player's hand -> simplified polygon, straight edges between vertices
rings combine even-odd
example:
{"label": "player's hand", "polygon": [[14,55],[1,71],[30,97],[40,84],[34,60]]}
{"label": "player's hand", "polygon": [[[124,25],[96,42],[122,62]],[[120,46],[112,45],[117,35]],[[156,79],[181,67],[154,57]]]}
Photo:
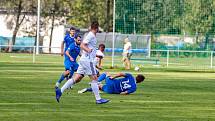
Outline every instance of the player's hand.
{"label": "player's hand", "polygon": [[115,79],[111,76],[108,78],[112,80]]}
{"label": "player's hand", "polygon": [[71,56],[70,59],[71,61],[75,61],[74,60]]}
{"label": "player's hand", "polygon": [[94,49],[89,49],[88,53],[91,53],[93,50]]}
{"label": "player's hand", "polygon": [[126,91],[124,92],[119,93],[122,95],[126,95],[128,93]]}

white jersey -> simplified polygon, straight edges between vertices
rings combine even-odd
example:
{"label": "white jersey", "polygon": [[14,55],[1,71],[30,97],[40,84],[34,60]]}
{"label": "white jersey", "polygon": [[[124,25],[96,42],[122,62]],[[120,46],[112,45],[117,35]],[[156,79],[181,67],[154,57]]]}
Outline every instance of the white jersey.
{"label": "white jersey", "polygon": [[131,48],[132,50],[131,46],[132,46],[130,42],[127,42],[124,46],[123,53],[131,53]]}
{"label": "white jersey", "polygon": [[85,38],[84,37],[83,43],[87,44],[87,47],[93,50],[92,51],[92,52],[89,53],[83,50],[82,57],[81,55],[80,61],[86,61],[93,62],[96,56],[96,44],[97,42],[95,34],[91,32],[89,32]]}
{"label": "white jersey", "polygon": [[[104,58],[104,53],[99,50],[97,50],[96,53],[96,55],[100,56]],[[94,60],[94,64],[97,65],[100,59],[101,58],[96,57]]]}

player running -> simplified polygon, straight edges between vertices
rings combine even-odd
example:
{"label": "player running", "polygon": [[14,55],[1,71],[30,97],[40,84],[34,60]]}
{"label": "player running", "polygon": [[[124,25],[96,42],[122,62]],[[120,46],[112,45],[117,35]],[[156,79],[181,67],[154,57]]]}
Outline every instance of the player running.
{"label": "player running", "polygon": [[93,62],[96,56],[96,42],[97,44],[96,35],[97,31],[98,33],[99,23],[97,22],[92,22],[90,31],[84,39],[82,43],[81,42],[81,47],[83,50],[83,52],[79,62],[79,66],[77,72],[77,73],[74,78],[75,79],[70,79],[65,83],[61,89],[59,88],[56,89],[56,99],[59,103],[60,98],[62,94],[65,90],[66,89],[70,87],[76,83],[80,82],[84,75],[88,75],[92,81],[91,82],[91,87],[96,99],[96,104],[101,104],[109,102],[109,100],[100,98],[99,89],[97,82],[96,68]]}
{"label": "player running", "polygon": [[75,71],[76,72],[78,68],[79,65],[78,64],[76,61],[77,56],[80,54],[80,50],[81,38],[80,36],[76,36],[75,38],[75,42],[70,44],[70,45],[67,49],[65,53],[64,60],[65,72],[61,75],[59,80],[57,81],[55,86],[56,88],[59,87],[60,84],[64,79],[66,76],[67,78],[68,74],[70,79],[73,75]]}
{"label": "player running", "polygon": [[[65,53],[65,52],[71,43],[74,43],[75,41],[74,36],[75,38],[76,29],[73,27],[71,27],[69,33],[66,34],[63,41],[62,40],[61,47],[61,55],[62,57]],[[64,49],[64,45],[65,43],[65,47]]]}
{"label": "player running", "polygon": [[[140,83],[144,81],[145,77],[141,74],[138,74],[134,80],[134,77],[129,73],[119,73],[115,76],[111,77],[109,73],[102,73],[98,78],[98,82],[103,82],[101,81],[105,80],[105,85],[99,84],[99,89],[109,94],[129,94],[135,92],[137,87],[136,84],[136,83]],[[77,92],[79,93],[92,92],[92,88],[85,88],[79,91]],[[119,78],[119,77],[123,77],[124,78]]]}

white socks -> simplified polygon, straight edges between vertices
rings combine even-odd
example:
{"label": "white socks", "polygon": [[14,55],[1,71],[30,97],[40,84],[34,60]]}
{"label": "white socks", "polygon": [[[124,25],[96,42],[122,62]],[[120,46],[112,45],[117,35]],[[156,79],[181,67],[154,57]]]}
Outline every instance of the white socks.
{"label": "white socks", "polygon": [[99,88],[97,82],[98,81],[93,80],[91,83],[91,87],[96,99],[96,100],[100,100],[101,98],[99,92]]}
{"label": "white socks", "polygon": [[72,78],[70,79],[65,83],[61,89],[62,94],[64,91],[65,90],[70,87],[74,84],[74,80]]}

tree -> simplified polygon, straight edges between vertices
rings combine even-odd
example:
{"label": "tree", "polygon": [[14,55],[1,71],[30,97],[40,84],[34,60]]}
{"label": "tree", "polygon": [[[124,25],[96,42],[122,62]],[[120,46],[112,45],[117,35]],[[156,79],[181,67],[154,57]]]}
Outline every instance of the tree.
{"label": "tree", "polygon": [[[14,14],[15,24],[14,30],[13,31],[12,40],[11,44],[14,45],[16,41],[16,37],[19,30],[20,26],[23,22],[23,21],[25,18],[26,14],[33,14],[35,10],[34,1],[35,0],[30,1],[26,0],[3,0],[2,2],[2,6],[4,3],[4,8],[5,10],[10,11],[10,13]],[[7,51],[11,52],[12,50],[12,46],[9,46],[9,50]]]}
{"label": "tree", "polygon": [[[59,18],[64,16],[68,16],[68,14],[70,11],[71,1],[65,0],[43,0],[42,3],[42,17],[46,18],[47,17],[51,19],[51,29],[50,27],[51,31],[50,35],[49,48],[49,54],[51,51],[51,47],[53,37],[52,39],[52,37],[54,28],[56,25],[55,26],[55,21],[58,17],[59,20]],[[43,24],[49,23],[48,22],[48,21],[44,21]]]}
{"label": "tree", "polygon": [[199,37],[205,36],[206,38],[205,48],[206,46],[207,48],[208,38],[208,33],[212,28],[213,24],[214,20],[213,22],[214,17],[215,17],[213,12],[215,11],[215,1],[213,0],[186,0],[185,9],[186,7],[185,14],[185,28],[187,31],[196,35],[196,41],[197,43],[200,42]]}

